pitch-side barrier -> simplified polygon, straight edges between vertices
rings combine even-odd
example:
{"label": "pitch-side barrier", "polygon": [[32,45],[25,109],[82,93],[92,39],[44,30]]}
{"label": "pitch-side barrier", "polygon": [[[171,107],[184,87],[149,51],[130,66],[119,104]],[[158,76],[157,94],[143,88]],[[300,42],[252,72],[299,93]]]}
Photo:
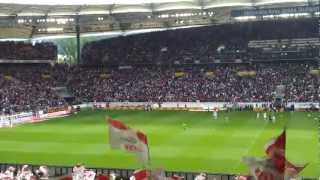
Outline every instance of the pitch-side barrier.
{"label": "pitch-side barrier", "polygon": [[[73,107],[88,108],[94,108],[94,107],[98,108],[116,110],[142,110],[150,108],[150,109],[163,110],[175,110],[196,111],[211,111],[215,109],[223,110],[229,108],[229,109],[234,108],[244,108],[248,106],[253,106],[251,107],[258,108],[269,107],[271,102],[239,102],[235,103],[227,102],[202,102],[198,101],[196,102],[165,102],[161,103],[149,102],[90,102],[77,105]],[[314,108],[320,109],[320,102],[289,102],[286,104],[286,108],[290,108],[290,107],[294,106],[295,110],[300,110],[302,111],[307,109]]]}
{"label": "pitch-side barrier", "polygon": [[[108,168],[98,168],[92,167],[87,169],[93,170],[96,174],[97,175],[101,174],[102,175],[108,175],[112,173],[114,173],[118,176],[129,178],[133,174],[134,170],[134,169],[109,168]],[[50,179],[56,179],[57,177],[66,176],[70,176],[72,172],[73,167],[69,166],[48,166],[49,174]],[[184,180],[194,180],[195,178],[200,172],[196,172],[174,171],[165,171],[165,173],[166,177],[170,177],[174,175],[176,175],[180,176],[184,178]],[[236,174],[232,174],[212,173],[206,173],[207,175],[207,180],[235,180]],[[8,167],[12,166],[20,170],[23,165],[24,164],[12,164],[0,163],[0,171],[4,172]],[[318,178],[303,177],[299,177],[299,180],[317,180]],[[34,171],[39,168],[40,165],[29,165],[30,168]],[[248,180],[253,180],[254,178],[249,176]]]}
{"label": "pitch-side barrier", "polygon": [[72,111],[68,108],[60,108],[53,111],[52,111],[45,113],[43,111],[35,112],[37,113],[31,112],[24,112],[11,115],[0,115],[0,128],[8,127],[12,127],[20,124],[33,123],[39,122],[47,120],[54,118],[66,116],[70,114],[71,112]]}

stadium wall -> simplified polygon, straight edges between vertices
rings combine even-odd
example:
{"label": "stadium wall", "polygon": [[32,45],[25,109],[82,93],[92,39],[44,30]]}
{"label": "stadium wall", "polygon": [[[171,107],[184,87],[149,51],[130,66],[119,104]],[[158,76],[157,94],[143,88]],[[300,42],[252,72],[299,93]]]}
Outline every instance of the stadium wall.
{"label": "stadium wall", "polygon": [[[48,168],[49,178],[52,179],[63,179],[65,178],[70,179],[72,174],[72,171],[73,167],[69,166],[50,166],[49,164]],[[100,168],[90,167],[89,169],[95,172],[96,176],[101,175],[108,175],[114,172],[117,176],[129,178],[132,176],[135,169],[131,169],[109,168]],[[174,175],[182,176],[184,180],[194,180],[195,178],[199,173],[200,172],[193,172],[173,171],[165,171],[165,175],[166,177],[170,177]],[[231,174],[225,174],[207,173],[207,179],[210,180],[234,180],[236,176],[237,175]],[[0,163],[0,171],[4,172],[8,167],[12,166],[16,168],[16,169],[20,169],[24,165],[22,164],[18,164]],[[34,171],[41,165],[30,165],[31,169]]]}
{"label": "stadium wall", "polygon": [[[80,105],[80,108],[91,108],[95,106],[103,108],[111,108],[109,109],[115,108],[124,107],[122,108],[129,107],[127,108],[134,107],[143,107],[150,106],[155,109],[160,108],[178,108],[195,109],[202,110],[206,111],[216,109],[231,108],[236,105],[237,107],[241,107],[250,106],[261,108],[264,105],[270,106],[270,102],[239,102],[235,103],[227,102],[164,102],[162,103],[146,102],[95,102],[90,102],[85,104],[75,105],[75,107]],[[295,109],[299,110],[308,109],[313,107],[320,108],[320,103],[318,102],[288,102],[286,105],[288,108],[294,105]]]}
{"label": "stadium wall", "polygon": [[[99,108],[121,110],[133,110],[140,109],[142,110],[147,109],[170,110],[195,111],[212,111],[217,109],[220,110],[224,110],[235,107],[240,108],[245,108],[246,106],[250,106],[256,108],[261,108],[264,106],[269,107],[270,102],[241,102],[237,103],[223,102],[166,102],[162,103],[146,102],[91,102],[72,106],[76,109],[77,107],[84,108]],[[42,111],[36,112],[25,112],[12,115],[6,115],[0,116],[0,128],[5,127],[11,127],[19,124],[32,123],[47,120],[53,118],[65,116],[72,112],[71,108],[58,108],[57,110],[46,113]],[[289,102],[286,107],[290,108],[293,104],[296,110],[303,110],[307,109],[314,108],[320,109],[320,103],[310,102]]]}
{"label": "stadium wall", "polygon": [[20,124],[33,123],[43,121],[54,118],[58,117],[62,117],[67,115],[70,114],[71,111],[67,109],[66,110],[62,110],[45,113],[42,111],[36,112],[38,113],[30,112],[24,112],[12,115],[4,115],[0,116],[0,128],[7,127],[11,127]]}

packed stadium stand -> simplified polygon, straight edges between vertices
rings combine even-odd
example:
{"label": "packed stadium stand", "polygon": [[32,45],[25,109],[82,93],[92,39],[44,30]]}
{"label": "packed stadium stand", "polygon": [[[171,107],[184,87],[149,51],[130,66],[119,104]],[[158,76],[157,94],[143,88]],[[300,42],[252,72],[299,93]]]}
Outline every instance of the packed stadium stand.
{"label": "packed stadium stand", "polygon": [[[44,107],[65,105],[65,101],[57,96],[53,89],[59,83],[64,83],[79,100],[89,102],[95,101],[102,102],[114,102],[121,101],[144,102],[150,101],[159,102],[171,101],[176,102],[193,102],[198,100],[204,102],[271,102],[277,85],[286,85],[285,101],[304,102],[309,101],[314,102],[319,101],[319,82],[317,76],[310,74],[310,70],[317,69],[318,65],[315,61],[309,60],[317,55],[316,43],[308,42],[302,47],[283,45],[279,41],[269,46],[273,51],[286,52],[295,52],[295,54],[277,56],[260,47],[248,47],[251,40],[255,40],[258,45],[257,40],[305,39],[304,43],[317,36],[316,19],[306,20],[270,21],[262,22],[250,22],[242,24],[236,24],[158,32],[110,39],[87,44],[83,49],[82,57],[86,65],[78,66],[57,65],[53,67],[46,65],[2,65],[1,76],[1,102],[2,108],[6,107],[18,111],[34,109],[43,109]],[[43,43],[34,46],[30,44],[6,42],[2,44],[2,57],[10,59],[51,59],[57,56],[56,47],[51,44]],[[289,62],[285,61],[280,62],[278,58],[296,59],[300,61]],[[252,75],[239,75],[241,71],[253,71]],[[8,49],[13,49],[19,53],[6,53]],[[140,64],[148,64],[148,67],[135,67]],[[238,64],[230,63],[236,59],[241,60]],[[91,66],[103,64],[105,68]],[[115,65],[123,65],[125,69],[120,69]],[[216,60],[226,63],[214,64]],[[271,28],[276,30],[270,32]],[[298,29],[292,32],[291,29]],[[260,51],[266,51],[265,54]],[[268,56],[260,57],[267,54]]]}
{"label": "packed stadium stand", "polygon": [[[230,112],[226,104],[235,106],[241,103],[255,111],[258,121],[263,110],[264,121],[263,128],[255,138],[261,138],[262,131],[272,123],[276,125],[275,112],[286,111],[287,104],[301,103],[308,110],[313,108],[318,112],[320,108],[320,72],[319,5],[313,0],[304,1],[294,0],[288,3],[263,0],[240,0],[236,4],[213,0],[185,0],[186,2],[145,3],[139,4],[73,5],[19,4],[3,3],[0,1],[0,128],[14,127],[13,121],[24,123],[37,123],[43,119],[77,114],[81,106],[92,107],[92,112],[96,112],[96,104],[104,103],[104,108],[109,109],[109,103],[145,103],[141,109],[152,110],[151,105],[156,105],[161,109],[162,102],[179,106],[175,110],[179,109],[180,102],[184,103],[185,110],[188,103],[204,104],[201,111],[212,111],[213,117],[218,113],[219,109],[210,107],[206,103],[216,103],[222,106],[223,110]],[[53,166],[13,166],[0,162],[0,179],[49,179],[54,176],[62,176],[62,179],[126,179],[133,173],[133,169],[118,169],[118,177],[109,168],[107,172],[87,169],[79,163],[74,168]],[[69,41],[74,47],[64,50],[63,62],[57,60],[62,51],[57,42],[40,39],[46,35],[60,35],[73,39]],[[81,38],[106,31],[120,34],[80,44]],[[206,180],[206,174],[186,173],[182,175],[188,179]],[[239,176],[233,174],[219,175],[211,179],[232,179]],[[28,38],[22,41],[1,40],[8,37]],[[149,30],[154,29],[147,33],[126,33],[132,30]],[[279,98],[282,108],[277,109],[272,106]],[[311,123],[316,123],[318,115],[308,114],[308,118],[314,118]],[[173,178],[176,173],[165,174],[173,180],[182,179],[182,177]],[[229,125],[229,115],[223,118],[223,123]],[[184,134],[189,126],[183,121]],[[67,62],[68,57],[72,57],[76,62]],[[69,144],[80,144],[77,139]],[[263,108],[253,108],[261,103]],[[189,111],[200,111],[197,107]],[[55,115],[46,117],[51,111]],[[27,120],[21,120],[26,113]],[[179,6],[187,9],[174,9]],[[293,121],[290,114],[288,122]],[[59,145],[59,138],[55,143]],[[64,111],[63,114],[55,114]],[[270,14],[264,12],[275,12]]]}
{"label": "packed stadium stand", "polygon": [[[251,60],[273,60],[301,58],[311,58],[316,56],[318,52],[314,44],[307,44],[303,47],[282,47],[281,42],[278,42],[268,47],[284,51],[286,50],[291,51],[286,55],[265,51],[260,47],[249,46],[250,41],[274,40],[279,41],[282,39],[293,39],[316,38],[318,35],[318,21],[315,17],[314,19],[299,19],[287,20],[237,23],[214,26],[166,31],[144,34],[133,36],[116,38],[109,40],[104,40],[92,43],[86,44],[83,49],[82,58],[89,64],[112,64],[116,65],[137,64],[172,64],[176,63],[181,64],[190,63],[188,64],[212,63],[216,60],[220,60],[232,62],[237,58],[244,62]],[[304,41],[311,41],[307,39]]]}
{"label": "packed stadium stand", "polygon": [[[60,106],[65,104],[65,101],[57,96],[52,89],[58,80],[49,78],[47,73],[47,65],[8,65],[1,65],[1,75],[0,81],[1,89],[0,93],[1,109],[7,113],[11,113],[25,111],[45,109],[45,108],[50,107]],[[60,75],[62,71],[58,69],[59,73],[55,73],[55,75]]]}
{"label": "packed stadium stand", "polygon": [[[70,82],[70,86],[78,97],[86,98],[89,102],[93,101],[102,102],[132,101],[133,102],[146,102],[150,101],[157,102],[194,102],[198,100],[206,102],[270,102],[273,98],[273,93],[277,85],[286,84],[286,100],[299,102],[314,101],[318,101],[319,83],[316,76],[311,75],[310,70],[315,66],[307,63],[272,63],[270,64],[232,65],[218,65],[208,68],[194,67],[177,72],[173,69],[142,68],[138,68],[123,70],[113,70],[106,74],[103,70],[93,69],[81,69],[82,76],[74,76]],[[256,75],[242,77],[238,75],[242,71],[254,71]]]}
{"label": "packed stadium stand", "polygon": [[1,50],[0,55],[0,59],[22,60],[55,60],[57,57],[57,48],[54,44],[50,43],[35,43],[35,44],[20,42],[8,41],[4,41],[6,42],[0,42],[0,48]]}
{"label": "packed stadium stand", "polygon": [[[49,65],[1,65],[1,81],[2,91],[0,92],[2,108],[6,107],[16,111],[41,109],[49,107],[66,105],[65,100],[57,95],[53,88],[63,83],[80,102],[121,102],[125,101],[136,102],[193,102],[197,101],[206,102],[271,102],[274,98],[274,91],[278,85],[285,85],[285,100],[289,102],[319,102],[319,84],[318,77],[310,72],[318,68],[318,64],[315,58],[318,52],[318,41],[313,39],[317,36],[316,19],[299,20],[254,22],[177,30],[151,33],[115,38],[86,44],[83,49],[82,58],[85,64],[72,66],[64,65],[57,65],[53,67]],[[15,58],[33,59],[52,58],[56,56],[56,48],[50,44],[30,45],[17,43],[18,47],[30,47],[30,52],[34,49],[35,53],[26,53],[19,51]],[[5,49],[12,47],[12,43],[2,43]],[[42,48],[43,53],[37,53],[38,46]],[[13,57],[3,52],[4,57],[13,58]],[[268,43],[267,47],[260,46],[263,42]]]}

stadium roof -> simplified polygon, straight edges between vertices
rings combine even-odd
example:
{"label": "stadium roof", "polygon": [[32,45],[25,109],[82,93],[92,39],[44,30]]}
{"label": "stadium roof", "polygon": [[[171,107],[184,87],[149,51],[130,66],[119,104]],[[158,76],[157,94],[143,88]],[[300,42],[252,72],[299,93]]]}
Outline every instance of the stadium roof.
{"label": "stadium roof", "polygon": [[296,5],[298,4],[305,5],[311,2],[316,3],[319,1],[315,0],[66,0],[13,0],[0,0],[0,16],[28,16],[61,15],[94,14],[124,13],[133,12],[155,12],[171,10],[188,9],[208,9],[224,7],[250,7],[276,5]]}

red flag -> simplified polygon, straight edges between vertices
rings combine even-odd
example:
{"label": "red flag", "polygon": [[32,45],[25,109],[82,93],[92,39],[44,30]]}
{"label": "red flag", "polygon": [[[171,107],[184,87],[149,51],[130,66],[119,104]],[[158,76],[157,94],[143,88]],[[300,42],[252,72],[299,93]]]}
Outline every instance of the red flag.
{"label": "red flag", "polygon": [[121,121],[109,119],[109,124],[115,128],[122,130],[128,130],[129,128],[123,123]]}
{"label": "red flag", "polygon": [[262,159],[251,157],[244,157],[243,161],[248,165],[252,173],[256,180],[283,180],[283,173],[279,173],[275,165],[273,160],[269,158]]}
{"label": "red flag", "polygon": [[143,132],[135,130],[130,128],[120,121],[116,120],[109,119],[108,121],[109,127],[109,141],[112,149],[120,149],[124,150],[128,152],[136,153],[137,156],[140,162],[144,164],[148,163],[150,158],[149,157],[149,149],[148,144],[147,137]]}
{"label": "red flag", "polygon": [[298,166],[293,164],[288,161],[287,160],[286,164],[285,179],[289,179],[294,178],[307,166],[307,164],[303,166]]}
{"label": "red flag", "polygon": [[277,137],[272,139],[267,143],[265,147],[265,151],[267,155],[266,159],[249,158],[244,158],[244,162],[249,166],[256,180],[284,180],[292,178],[290,177],[295,177],[298,173],[304,169],[306,165],[302,167],[303,166],[297,166],[293,164],[286,160],[285,154],[286,146],[286,129]]}
{"label": "red flag", "polygon": [[285,169],[286,162],[285,155],[286,137],[286,130],[285,130],[277,137],[272,139],[266,144],[265,149],[267,156],[273,160],[274,162],[274,164],[279,173],[284,173]]}
{"label": "red flag", "polygon": [[286,163],[286,168],[289,169],[287,168],[294,169],[294,171],[298,173],[302,171],[307,165],[307,164],[303,166],[299,166],[295,165],[288,161]]}
{"label": "red flag", "polygon": [[109,177],[105,175],[99,174],[96,179],[99,180],[109,180]]}
{"label": "red flag", "polygon": [[172,180],[182,180],[184,178],[182,176],[174,175],[169,178]]}
{"label": "red flag", "polygon": [[147,170],[143,169],[139,169],[141,170],[135,170],[133,173],[134,178],[135,176],[135,180],[148,180],[148,175],[149,177]]}
{"label": "red flag", "polygon": [[250,169],[256,180],[289,180],[292,178],[296,177],[306,166],[298,166],[294,165],[288,161],[286,161],[286,164],[285,171],[280,173],[276,166],[274,160],[270,158],[263,159],[251,158],[247,158],[246,160],[245,158],[245,162],[250,168]]}
{"label": "red flag", "polygon": [[273,138],[266,144],[265,148],[266,154],[270,156],[274,154],[273,153],[279,152],[283,152],[284,154],[286,143],[286,130],[282,130],[284,131],[278,136],[279,137]]}

